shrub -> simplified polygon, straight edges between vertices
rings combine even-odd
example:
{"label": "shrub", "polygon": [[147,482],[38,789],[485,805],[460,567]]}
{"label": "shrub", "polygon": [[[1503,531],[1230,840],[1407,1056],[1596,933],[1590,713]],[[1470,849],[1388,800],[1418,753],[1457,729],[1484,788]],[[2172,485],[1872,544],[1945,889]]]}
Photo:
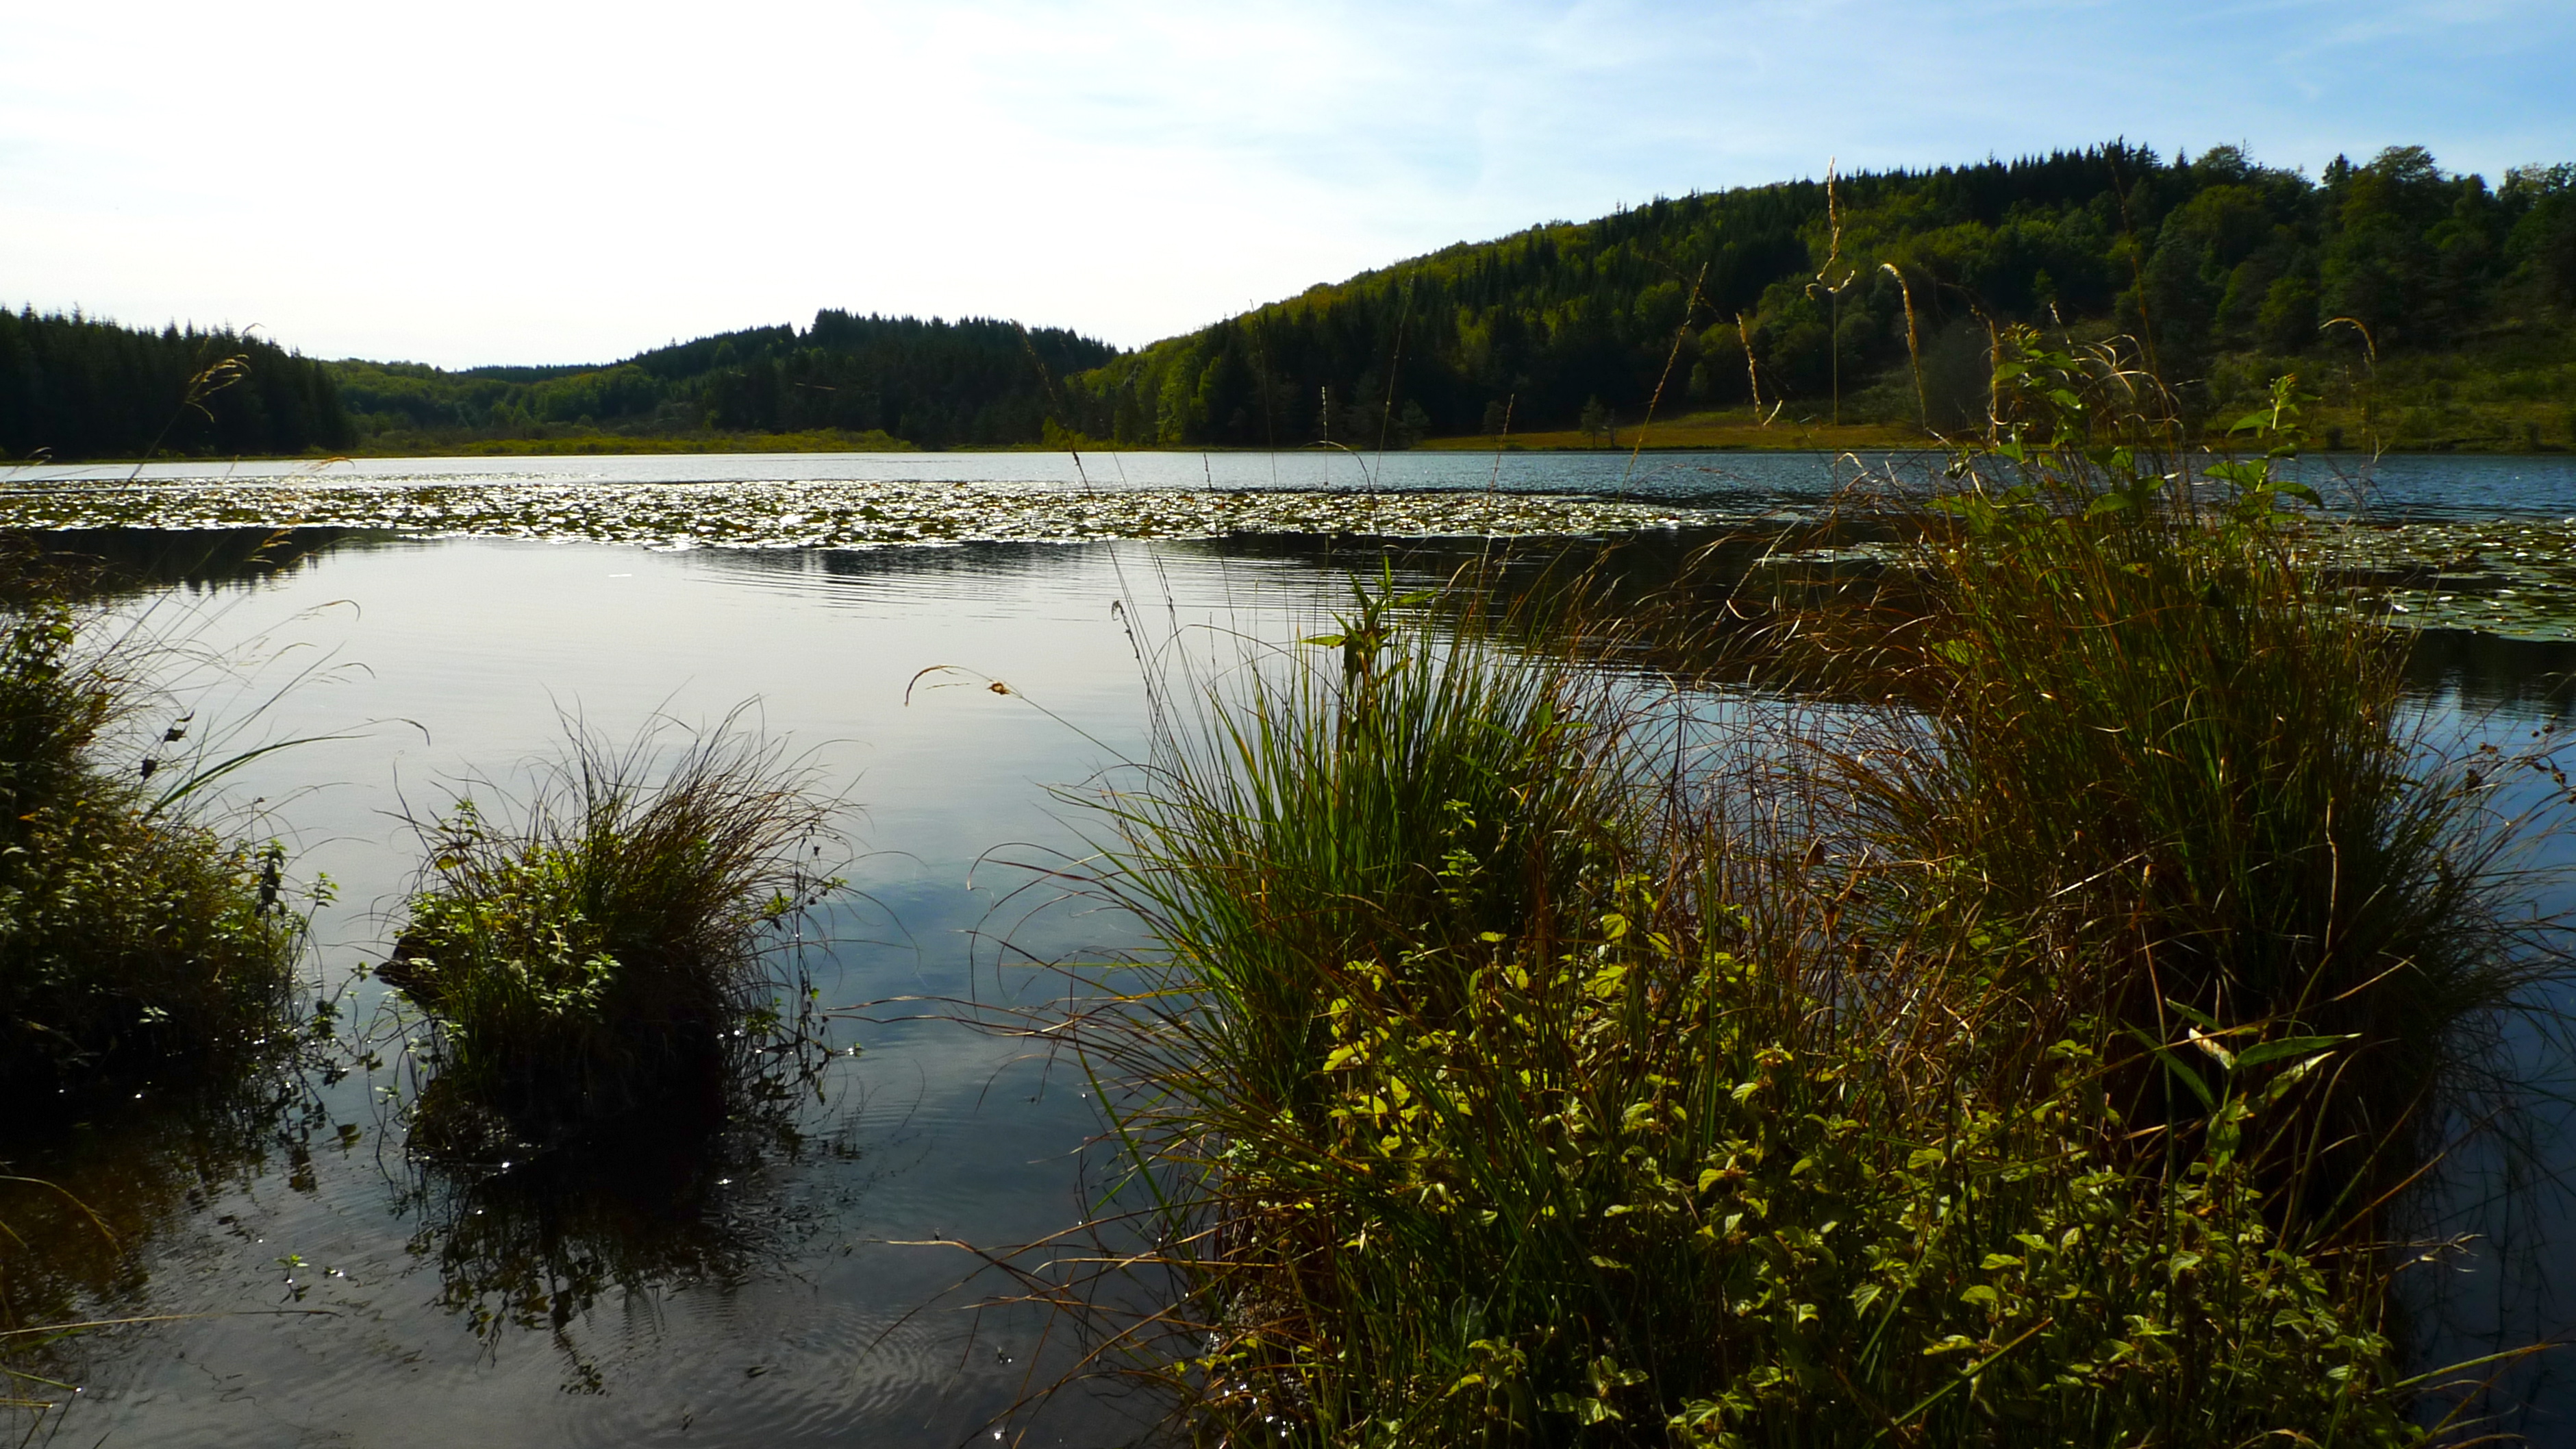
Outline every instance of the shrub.
{"label": "shrub", "polygon": [[2034,1041],[2023,961],[1944,931],[1888,936],[1701,793],[1647,773],[1639,729],[1571,663],[1502,649],[1470,619],[1448,639],[1415,629],[1343,666],[1257,673],[1159,751],[1143,789],[1112,797],[1114,889],[1147,915],[1172,955],[1090,1044],[1142,1086],[1115,1125],[1157,1210],[1152,1266],[1176,1274],[1175,1355],[1158,1369],[1213,1439],[1257,1432],[1327,1443],[2039,1441],[2233,1442],[2284,1427],[2356,1443],[2405,1439],[2376,1278],[2272,1228],[2249,1133],[2279,1101],[2269,1083],[2312,1074],[2322,1047],[2251,1054],[2224,1133],[2196,1138],[2167,1173],[2134,1171],[2094,1023]]}
{"label": "shrub", "polygon": [[832,885],[811,868],[833,808],[777,747],[737,733],[728,724],[693,740],[654,777],[652,731],[621,752],[587,731],[575,731],[568,759],[546,767],[516,824],[496,823],[467,795],[422,831],[432,857],[383,976],[429,1015],[438,1075],[423,1111],[426,1126],[461,1128],[478,1113],[497,1114],[516,1130],[546,1135],[626,1112],[679,1091],[716,1085],[780,1021],[778,957],[803,915]]}
{"label": "shrub", "polygon": [[0,1081],[69,1080],[112,1061],[143,1068],[239,1052],[272,1034],[280,1019],[303,923],[280,899],[283,851],[227,839],[189,813],[187,782],[153,781],[153,763],[120,768],[103,759],[109,734],[129,713],[134,691],[111,653],[85,649],[73,606],[38,594],[0,612]]}

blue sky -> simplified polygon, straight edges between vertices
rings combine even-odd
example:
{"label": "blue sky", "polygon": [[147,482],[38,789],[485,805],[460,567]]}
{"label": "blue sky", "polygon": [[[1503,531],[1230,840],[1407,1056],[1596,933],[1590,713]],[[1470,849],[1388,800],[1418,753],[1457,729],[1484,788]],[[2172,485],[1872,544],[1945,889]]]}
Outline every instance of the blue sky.
{"label": "blue sky", "polygon": [[1861,168],[1934,165],[2128,137],[2166,152],[2239,142],[2264,163],[2315,170],[2334,155],[2418,142],[2454,171],[2576,159],[2576,2],[1991,3],[1161,3],[1157,0],[989,0],[575,4],[454,0],[435,6],[0,0],[0,302],[87,309],[125,321],[254,324],[307,353],[470,363],[604,361],[678,336],[810,317],[815,309],[1014,316],[1135,345],[1402,256],[1664,195]]}

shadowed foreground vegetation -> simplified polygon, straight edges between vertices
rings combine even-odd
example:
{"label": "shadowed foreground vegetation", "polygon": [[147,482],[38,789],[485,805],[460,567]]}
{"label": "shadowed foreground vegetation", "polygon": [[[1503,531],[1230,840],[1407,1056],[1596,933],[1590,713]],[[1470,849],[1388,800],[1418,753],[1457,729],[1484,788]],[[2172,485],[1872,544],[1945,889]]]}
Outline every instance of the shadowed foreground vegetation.
{"label": "shadowed foreground vegetation", "polygon": [[833,806],[780,748],[734,731],[730,720],[662,761],[651,731],[623,749],[576,730],[568,757],[543,768],[516,821],[494,820],[467,794],[420,830],[430,856],[424,883],[407,904],[408,923],[379,974],[425,1012],[434,1030],[413,1141],[433,1154],[469,1156],[516,1141],[552,1144],[646,1108],[722,1100],[804,1003],[782,971],[806,912],[836,885],[815,869]]}
{"label": "shadowed foreground vegetation", "polygon": [[[2442,1376],[2410,1376],[2396,1288],[2443,1151],[2512,1106],[2512,1084],[2481,1075],[2500,1027],[2566,975],[2564,941],[2522,903],[2479,769],[2437,764],[2400,721],[2403,651],[2294,551],[2270,457],[2215,466],[2197,487],[2144,447],[2135,373],[2020,339],[1997,392],[2027,422],[1959,467],[1943,496],[1874,500],[1900,537],[1895,572],[1825,600],[1741,598],[1761,667],[1832,705],[1666,691],[1602,673],[1591,619],[1497,617],[1472,588],[1425,616],[1368,593],[1317,655],[1261,661],[1161,693],[1164,727],[1133,788],[1107,793],[1104,889],[1151,921],[1168,956],[1076,1028],[1096,1072],[1128,1085],[1111,1123],[1131,1170],[1102,1203],[1102,1231],[1153,1243],[1115,1266],[1169,1288],[1159,1317],[1109,1319],[1105,1355],[1162,1385],[1199,1441],[1340,1444],[2400,1444],[2421,1440]],[[1075,1305],[1110,1301],[1081,1267],[1062,1289]],[[2283,440],[2289,394],[2252,445]]]}
{"label": "shadowed foreground vegetation", "polygon": [[197,815],[197,786],[225,768],[202,758],[187,718],[174,718],[154,732],[141,718],[149,698],[151,646],[136,635],[116,636],[73,597],[75,584],[21,548],[1,562],[0,601],[0,1084],[15,1090],[78,1084],[105,1067],[131,1068],[144,1074],[249,1050],[279,1029],[304,922],[284,897],[283,848],[229,838]]}
{"label": "shadowed foreground vegetation", "polygon": [[[0,1407],[32,1409],[29,1438],[70,1388],[52,1375],[57,1344],[96,1325],[78,1321],[81,1306],[103,1301],[130,1270],[135,1241],[154,1232],[201,1177],[258,1154],[293,1094],[277,1067],[302,1038],[292,998],[307,925],[284,878],[284,848],[241,839],[205,813],[200,789],[246,756],[213,757],[202,722],[156,708],[155,677],[168,655],[143,626],[109,620],[91,602],[113,575],[46,556],[24,538],[0,541],[0,1103],[0,1391]],[[118,1165],[110,1208],[95,1212],[82,1197],[92,1185],[79,1152],[68,1154],[68,1183],[14,1175],[9,1163],[31,1144],[56,1150],[66,1124],[130,1120],[149,1112],[157,1145]],[[329,1003],[317,1003],[311,1022],[330,1021]]]}

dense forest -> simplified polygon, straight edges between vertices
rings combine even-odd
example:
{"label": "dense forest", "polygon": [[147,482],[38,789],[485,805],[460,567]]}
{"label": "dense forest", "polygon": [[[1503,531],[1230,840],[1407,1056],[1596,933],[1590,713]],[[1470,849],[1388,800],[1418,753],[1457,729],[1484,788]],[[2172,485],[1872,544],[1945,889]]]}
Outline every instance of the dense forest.
{"label": "dense forest", "polygon": [[0,315],[0,450],[62,458],[174,453],[423,452],[576,442],[592,448],[717,446],[791,437],[811,446],[1004,447],[1071,438],[1151,446],[1408,446],[1428,438],[1544,434],[1606,442],[1646,415],[1960,430],[1982,418],[1992,326],[2025,321],[2080,341],[2127,335],[2188,410],[2220,418],[2290,370],[2325,397],[2330,440],[2400,446],[2564,447],[2576,434],[2576,164],[2520,167],[2498,182],[2443,171],[2422,148],[2394,148],[2361,165],[2339,158],[2317,178],[2261,166],[2235,147],[2172,159],[2118,143],[2038,158],[1699,193],[1442,251],[1354,277],[1130,353],[1061,329],[820,311],[808,328],[760,327],[663,346],[608,366],[438,369],[411,363],[313,362],[232,333],[130,331],[80,316]]}
{"label": "dense forest", "polygon": [[0,460],[142,456],[156,451],[201,455],[292,454],[346,448],[354,438],[331,379],[321,365],[262,339],[225,330],[132,330],[78,314],[39,314],[31,308],[15,313],[0,309]]}
{"label": "dense forest", "polygon": [[1074,381],[1077,430],[1130,443],[1402,445],[1426,436],[1585,428],[1640,418],[1661,387],[1658,416],[1729,407],[1956,428],[1981,415],[1989,322],[2026,321],[2082,336],[2137,336],[2188,406],[2223,408],[2286,369],[2386,390],[2391,441],[2440,442],[2445,431],[2484,426],[2470,392],[2525,418],[2513,442],[2576,428],[2576,166],[2522,167],[2497,184],[2443,172],[2422,148],[2394,148],[2363,165],[2338,158],[2319,179],[2259,166],[2234,147],[2165,162],[2147,149],[2117,144],[2013,162],[1839,178],[1772,185],[1659,201],[1585,224],[1552,224],[1373,271],[1152,346]]}
{"label": "dense forest", "polygon": [[1059,378],[1104,364],[1119,354],[1107,344],[1058,329],[1026,329],[1007,321],[864,317],[824,309],[802,333],[790,326],[756,328],[672,344],[606,367],[529,368],[489,367],[449,372],[415,364],[333,363],[345,406],[372,438],[413,436],[427,442],[484,437],[539,436],[549,430],[630,434],[874,432],[933,448],[1032,442],[1041,436]]}

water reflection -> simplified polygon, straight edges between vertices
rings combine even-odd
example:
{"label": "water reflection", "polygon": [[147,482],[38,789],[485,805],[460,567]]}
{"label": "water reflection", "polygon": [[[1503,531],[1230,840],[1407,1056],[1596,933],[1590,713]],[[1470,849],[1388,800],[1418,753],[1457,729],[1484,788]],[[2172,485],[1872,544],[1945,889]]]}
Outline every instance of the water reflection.
{"label": "water reflection", "polygon": [[2522,720],[2545,725],[2564,725],[2576,711],[2576,642],[2561,640],[2525,640],[2457,629],[2427,629],[2413,635],[2406,678],[2410,693],[2446,708],[2466,712],[2504,712]]}
{"label": "water reflection", "polygon": [[[13,1333],[0,1343],[0,1370],[18,1382],[15,1393],[0,1386],[0,1399],[23,1398],[38,1406],[59,1402],[99,1335],[56,1336],[16,1331],[155,1313],[152,1274],[157,1254],[191,1231],[226,1192],[265,1178],[281,1178],[290,1193],[314,1193],[316,1155],[344,1154],[360,1146],[365,1130],[340,1120],[313,1088],[314,1061],[271,1053],[156,1082],[128,1079],[20,1099],[0,1122],[0,1326]],[[233,1231],[236,1221],[219,1215],[211,1225]]]}
{"label": "water reflection", "polygon": [[0,533],[7,544],[90,573],[98,587],[120,590],[180,586],[198,590],[250,584],[293,574],[332,550],[396,542],[397,534],[340,527],[285,526],[193,529],[79,528],[41,531],[9,530]]}
{"label": "water reflection", "polygon": [[461,1318],[474,1336],[493,1347],[511,1330],[546,1333],[573,1365],[566,1390],[601,1392],[601,1376],[568,1331],[611,1294],[632,1305],[700,1285],[729,1286],[784,1269],[818,1225],[813,1210],[786,1204],[770,1190],[777,1176],[825,1159],[849,1165],[862,1155],[846,1129],[811,1130],[797,1104],[783,1099],[745,1113],[701,1097],[645,1122],[628,1122],[522,1161],[471,1163],[415,1158],[393,1201],[396,1216],[414,1225],[405,1250],[436,1268],[436,1307]]}

